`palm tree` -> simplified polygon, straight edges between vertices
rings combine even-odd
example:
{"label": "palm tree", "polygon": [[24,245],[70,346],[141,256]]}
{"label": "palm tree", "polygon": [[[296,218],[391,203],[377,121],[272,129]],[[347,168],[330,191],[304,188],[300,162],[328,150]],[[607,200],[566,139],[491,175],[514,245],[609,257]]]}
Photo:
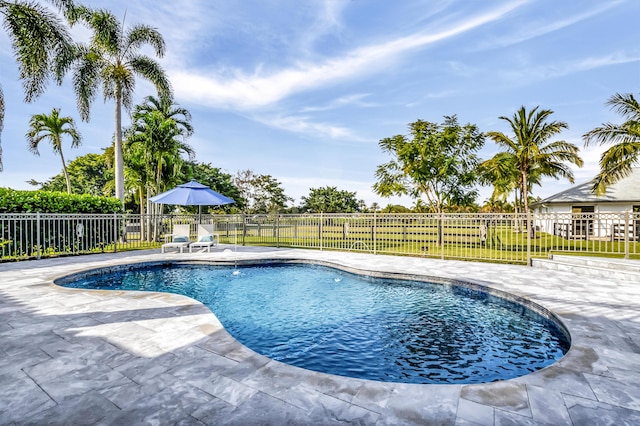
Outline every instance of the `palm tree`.
{"label": "palm tree", "polygon": [[63,171],[66,182],[67,192],[71,195],[71,185],[69,176],[62,149],[62,135],[69,135],[71,138],[71,147],[76,149],[81,143],[81,135],[76,131],[74,119],[72,117],[59,117],[59,109],[54,108],[50,115],[42,114],[37,114],[32,116],[30,122],[30,130],[26,135],[29,145],[29,150],[39,156],[38,146],[43,140],[47,139],[51,142],[54,152],[59,154],[62,162]]}
{"label": "palm tree", "polygon": [[500,116],[499,118],[509,123],[514,135],[513,139],[500,132],[488,132],[487,136],[499,145],[503,146],[512,157],[518,172],[518,183],[524,208],[524,212],[529,212],[528,197],[531,190],[531,184],[537,182],[542,175],[557,178],[563,177],[574,183],[573,173],[566,163],[571,163],[581,167],[584,163],[578,154],[579,148],[573,144],[562,140],[549,142],[550,139],[569,127],[565,122],[557,121],[546,122],[553,112],[547,109],[538,111],[538,105],[528,113],[523,105],[511,118]]}
{"label": "palm tree", "polygon": [[518,196],[518,191],[521,187],[520,183],[521,175],[517,168],[515,154],[503,151],[497,153],[491,158],[482,162],[479,166],[479,177],[482,184],[485,185],[490,184],[494,187],[490,200],[493,201],[497,200],[506,201],[506,197],[513,191],[515,191],[516,200]]}
{"label": "palm tree", "polygon": [[161,35],[156,29],[146,25],[136,25],[125,31],[122,24],[109,11],[78,8],[72,24],[79,20],[84,22],[93,32],[90,45],[79,47],[80,55],[72,78],[81,118],[88,122],[90,113],[90,106],[101,86],[105,100],[113,99],[115,103],[115,145],[114,149],[115,185],[115,196],[124,202],[124,168],[122,146],[122,105],[128,110],[131,108],[136,76],[142,77],[153,83],[161,96],[171,96],[171,88],[164,71],[154,59],[139,53],[140,48],[146,44],[151,45],[157,57],[163,57],[166,46]]}
{"label": "palm tree", "polygon": [[[185,109],[175,105],[170,98],[148,96],[142,104],[136,106],[133,115],[133,123],[127,132],[127,146],[128,156],[131,162],[128,167],[135,176],[138,184],[147,187],[151,187],[156,194],[166,189],[167,185],[176,184],[175,179],[179,176],[183,162],[180,154],[187,154],[191,160],[194,154],[192,149],[185,141],[193,132],[190,113]],[[139,191],[142,209],[142,191]]]}
{"label": "palm tree", "polygon": [[179,136],[185,139],[193,135],[193,128],[191,124],[191,113],[186,109],[181,107],[174,103],[172,98],[164,96],[157,97],[151,96],[147,96],[142,103],[135,107],[133,115],[134,121],[147,114],[158,112],[166,119],[174,121],[178,127],[179,132]]}
{"label": "palm tree", "polygon": [[634,165],[638,164],[640,157],[640,105],[631,93],[625,94],[616,93],[606,102],[609,106],[627,120],[621,124],[606,123],[583,135],[585,146],[595,143],[601,145],[614,144],[600,156],[600,171],[594,180],[593,191],[600,195],[604,194],[607,187],[630,174]]}
{"label": "palm tree", "polygon": [[[18,65],[25,93],[25,101],[30,102],[37,98],[44,90],[49,79],[54,77],[59,85],[65,72],[70,66],[74,56],[72,43],[67,30],[63,25],[59,17],[51,11],[36,3],[24,1],[0,1],[0,12],[3,26],[9,36]],[[5,105],[4,95],[0,86],[0,134],[3,128]],[[49,0],[60,9],[66,11],[74,4],[69,0]],[[0,146],[0,172],[3,168],[2,159],[2,150]]]}

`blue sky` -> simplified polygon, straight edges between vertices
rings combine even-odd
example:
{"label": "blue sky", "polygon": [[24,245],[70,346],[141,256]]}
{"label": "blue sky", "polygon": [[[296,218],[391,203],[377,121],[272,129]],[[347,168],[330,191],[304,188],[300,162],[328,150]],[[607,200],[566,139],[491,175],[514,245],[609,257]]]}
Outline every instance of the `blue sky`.
{"label": "blue sky", "polygon": [[[126,15],[126,24],[143,23],[157,27],[165,38],[168,53],[160,60],[174,87],[176,102],[192,111],[195,134],[189,141],[198,159],[231,174],[247,169],[277,178],[297,205],[310,188],[333,186],[358,193],[356,198],[385,205],[398,202],[411,207],[412,199],[381,198],[371,191],[376,167],[390,159],[378,148],[379,139],[407,132],[407,124],[418,119],[440,122],[443,116],[456,114],[462,123],[476,123],[482,131],[510,131],[499,115],[510,116],[521,106],[553,109],[553,118],[567,122],[570,128],[559,137],[580,146],[585,167],[575,170],[577,184],[594,177],[601,148],[584,149],[581,135],[604,122],[622,120],[604,104],[614,92],[640,94],[640,0],[495,0],[390,1],[386,0],[196,0],[171,2],[106,0],[85,2],[90,6],[107,8],[120,18]],[[34,189],[25,182],[31,179],[43,181],[61,171],[60,159],[43,145],[40,158],[29,152],[24,136],[31,115],[61,108],[61,113],[79,119],[68,80],[61,88],[53,85],[35,103],[25,104],[8,38],[3,32],[0,36],[0,78],[6,101],[5,127],[2,136],[4,172],[0,173],[0,185],[20,189]],[[97,99],[92,108],[91,122],[78,124],[84,145],[71,151],[67,140],[65,153],[68,160],[89,153],[98,153],[112,141],[114,104]],[[569,187],[566,181],[548,180],[534,190],[534,195],[544,197]],[[136,101],[154,92],[150,84],[137,80]],[[490,158],[499,148],[488,139],[480,156]],[[78,28],[72,32],[76,38],[86,37],[86,30]],[[481,189],[480,203],[490,196],[490,189]]]}

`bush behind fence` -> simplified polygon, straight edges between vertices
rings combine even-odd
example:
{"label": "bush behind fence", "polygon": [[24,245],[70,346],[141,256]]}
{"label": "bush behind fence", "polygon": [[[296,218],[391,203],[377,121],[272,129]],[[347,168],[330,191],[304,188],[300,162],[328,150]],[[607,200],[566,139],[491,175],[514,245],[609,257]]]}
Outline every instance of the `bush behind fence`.
{"label": "bush behind fence", "polygon": [[222,244],[272,246],[360,252],[527,264],[532,257],[546,257],[552,253],[573,253],[627,257],[637,257],[640,253],[640,213],[622,213],[466,214],[309,214],[287,215],[144,215],[120,214],[102,215],[25,213],[21,214],[0,214],[0,261],[30,259],[51,256],[117,251],[159,247],[171,234],[174,224],[189,224],[194,240],[198,223],[213,224]]}

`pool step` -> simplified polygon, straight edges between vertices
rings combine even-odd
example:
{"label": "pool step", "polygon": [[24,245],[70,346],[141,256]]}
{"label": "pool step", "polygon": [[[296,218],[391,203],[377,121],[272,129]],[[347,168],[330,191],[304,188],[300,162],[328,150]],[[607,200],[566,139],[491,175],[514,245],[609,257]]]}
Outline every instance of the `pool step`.
{"label": "pool step", "polygon": [[566,271],[593,276],[640,282],[640,261],[632,260],[605,258],[578,256],[558,255],[554,255],[547,259],[532,259],[532,266],[538,268],[562,271]]}

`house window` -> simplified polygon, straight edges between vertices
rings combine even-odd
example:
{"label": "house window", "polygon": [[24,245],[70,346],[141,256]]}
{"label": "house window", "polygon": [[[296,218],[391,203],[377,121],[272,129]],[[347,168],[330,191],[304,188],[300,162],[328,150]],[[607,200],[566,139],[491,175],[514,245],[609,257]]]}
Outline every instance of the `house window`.
{"label": "house window", "polygon": [[572,236],[580,238],[585,238],[593,235],[593,214],[595,211],[595,206],[591,205],[592,206],[572,206]]}

